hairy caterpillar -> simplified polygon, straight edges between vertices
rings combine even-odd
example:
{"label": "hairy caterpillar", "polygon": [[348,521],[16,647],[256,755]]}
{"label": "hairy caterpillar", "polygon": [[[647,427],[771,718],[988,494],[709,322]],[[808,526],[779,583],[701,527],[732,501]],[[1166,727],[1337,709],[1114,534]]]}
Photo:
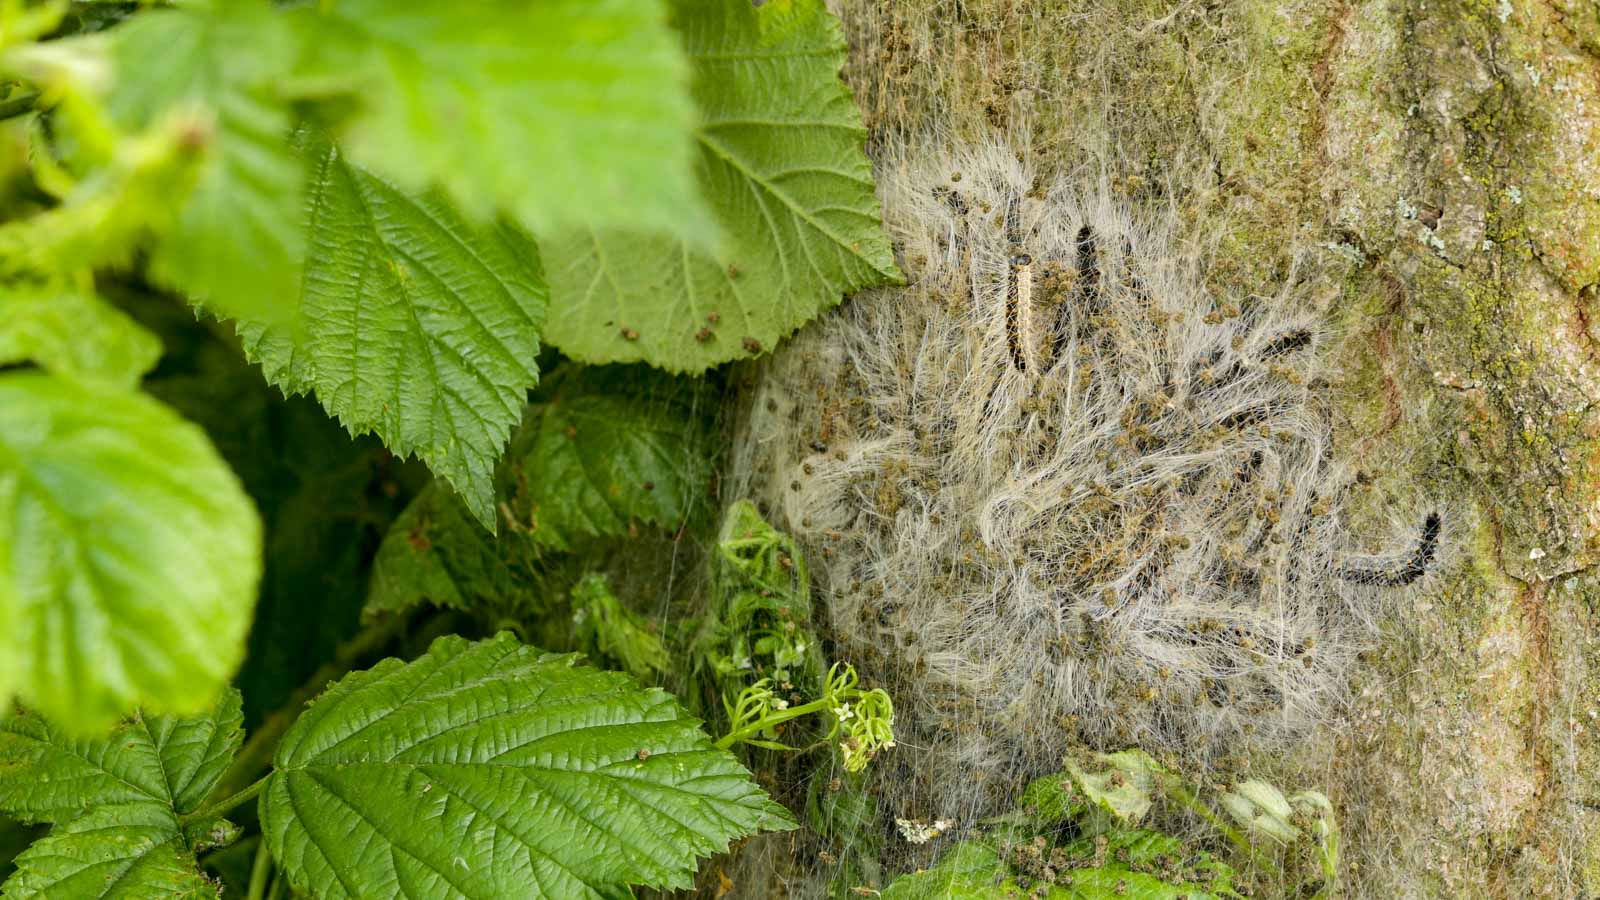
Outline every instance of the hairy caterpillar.
{"label": "hairy caterpillar", "polygon": [[1436,511],[1426,517],[1417,543],[1411,555],[1395,564],[1393,560],[1368,559],[1341,567],[1336,573],[1339,578],[1354,583],[1372,586],[1395,587],[1412,584],[1425,575],[1437,554],[1441,528],[1441,517]]}
{"label": "hairy caterpillar", "polygon": [[1027,326],[1031,316],[1032,290],[1032,258],[1024,252],[1010,257],[1006,295],[1005,318],[1008,347],[1013,365],[1018,372],[1025,372],[1027,368],[1027,349],[1032,347],[1031,329]]}
{"label": "hairy caterpillar", "polygon": [[1304,349],[1310,346],[1312,339],[1310,331],[1306,329],[1294,329],[1279,336],[1264,347],[1260,355],[1264,359],[1269,359],[1284,354]]}
{"label": "hairy caterpillar", "polygon": [[[1072,302],[1061,304],[1049,340],[1049,360],[1046,367],[1053,367],[1063,354],[1072,317],[1076,314],[1083,324],[1077,331],[1080,338],[1088,336],[1091,321],[1102,312],[1098,243],[1095,228],[1086,223],[1078,228],[1075,241],[1075,260],[1076,272]],[[1142,298],[1148,297],[1142,281],[1135,277],[1136,292]]]}

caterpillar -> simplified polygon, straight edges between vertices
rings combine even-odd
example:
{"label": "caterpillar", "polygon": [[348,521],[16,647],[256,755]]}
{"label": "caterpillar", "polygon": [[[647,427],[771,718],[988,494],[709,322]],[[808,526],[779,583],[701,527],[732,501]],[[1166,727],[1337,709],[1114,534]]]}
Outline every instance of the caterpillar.
{"label": "caterpillar", "polygon": [[1311,331],[1304,329],[1293,329],[1277,337],[1263,348],[1260,354],[1261,359],[1269,359],[1283,354],[1297,351],[1308,347],[1312,341]]}
{"label": "caterpillar", "polygon": [[[1257,283],[1214,268],[1212,244],[1164,203],[1131,205],[1072,173],[1037,186],[1025,152],[1005,140],[953,147],[941,140],[885,156],[880,183],[886,222],[914,276],[906,286],[861,293],[776,356],[761,392],[815,405],[809,416],[755,402],[738,433],[737,483],[769,506],[817,562],[811,569],[837,642],[888,684],[923,699],[897,716],[908,773],[883,771],[871,789],[919,826],[947,813],[979,818],[991,808],[991,793],[1059,767],[1062,740],[1109,747],[1133,744],[1219,768],[1257,753],[1293,750],[1336,715],[1352,670],[1404,592],[1424,589],[1453,555],[1439,506],[1416,507],[1374,549],[1352,544],[1352,508],[1377,502],[1376,492],[1357,496],[1341,442],[1317,276]],[[827,454],[809,445],[828,406],[837,411]],[[791,471],[811,476],[798,491]]]}
{"label": "caterpillar", "polygon": [[1083,308],[1093,314],[1097,314],[1101,311],[1100,276],[1096,233],[1092,227],[1086,224],[1079,228],[1076,241],[1079,299]]}
{"label": "caterpillar", "polygon": [[1028,323],[1031,316],[1032,272],[1032,260],[1030,255],[1019,253],[1010,258],[1006,296],[1005,315],[1008,347],[1014,367],[1019,373],[1027,370],[1027,348],[1031,348],[1032,342]]}
{"label": "caterpillar", "polygon": [[1383,587],[1395,587],[1408,585],[1420,579],[1427,571],[1437,552],[1441,529],[1441,518],[1437,512],[1432,512],[1426,517],[1417,546],[1410,557],[1402,560],[1398,566],[1389,565],[1385,560],[1368,558],[1339,569],[1336,574],[1341,580],[1364,585]]}
{"label": "caterpillar", "polygon": [[1050,337],[1050,359],[1048,365],[1053,365],[1060,357],[1071,315],[1075,307],[1088,321],[1102,312],[1102,299],[1100,289],[1100,275],[1096,232],[1090,225],[1084,224],[1079,228],[1076,238],[1076,265],[1077,273],[1074,302],[1061,304]]}

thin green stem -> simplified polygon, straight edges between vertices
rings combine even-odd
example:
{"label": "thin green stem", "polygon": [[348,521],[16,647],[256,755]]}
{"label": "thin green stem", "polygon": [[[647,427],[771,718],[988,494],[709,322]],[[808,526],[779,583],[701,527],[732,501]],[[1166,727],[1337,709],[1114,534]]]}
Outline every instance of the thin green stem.
{"label": "thin green stem", "polygon": [[837,702],[836,698],[825,697],[805,704],[777,711],[749,725],[731,732],[715,743],[719,749],[728,749],[738,743],[784,722],[828,708],[830,704]]}
{"label": "thin green stem", "polygon": [[248,887],[247,900],[264,900],[270,874],[272,870],[271,859],[264,836],[259,842],[256,850]]}
{"label": "thin green stem", "polygon": [[179,816],[180,823],[220,817],[253,799],[263,791],[270,777],[268,773],[244,789],[221,800],[202,807],[190,813]]}

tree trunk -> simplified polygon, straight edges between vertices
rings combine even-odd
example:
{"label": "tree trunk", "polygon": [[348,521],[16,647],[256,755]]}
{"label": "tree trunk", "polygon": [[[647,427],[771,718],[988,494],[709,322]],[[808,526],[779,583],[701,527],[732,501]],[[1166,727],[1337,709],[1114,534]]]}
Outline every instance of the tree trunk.
{"label": "tree trunk", "polygon": [[1205,284],[1217,296],[1267,295],[1304,258],[1335,335],[1337,446],[1375,487],[1370,496],[1418,497],[1444,516],[1450,539],[1442,577],[1406,603],[1356,669],[1343,719],[1320,739],[1272,764],[1290,785],[1327,791],[1340,813],[1351,897],[1579,897],[1600,893],[1600,696],[1596,556],[1600,549],[1600,301],[1600,13],[1577,0],[1228,1],[1224,0],[838,0],[852,56],[845,75],[863,109],[874,154],[908,134],[972,140],[987,132],[1024,133],[1047,169],[1099,168],[1111,183],[1166,205],[1189,238],[1213,243]]}

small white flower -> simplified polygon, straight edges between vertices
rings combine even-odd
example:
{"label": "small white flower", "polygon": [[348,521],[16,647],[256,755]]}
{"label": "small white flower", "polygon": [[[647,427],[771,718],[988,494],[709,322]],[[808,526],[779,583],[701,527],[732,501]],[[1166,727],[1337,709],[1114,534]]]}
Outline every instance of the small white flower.
{"label": "small white flower", "polygon": [[920,821],[901,818],[896,818],[895,822],[901,835],[906,841],[916,844],[923,844],[949,830],[954,824],[953,820],[943,819],[938,819],[931,826]]}

